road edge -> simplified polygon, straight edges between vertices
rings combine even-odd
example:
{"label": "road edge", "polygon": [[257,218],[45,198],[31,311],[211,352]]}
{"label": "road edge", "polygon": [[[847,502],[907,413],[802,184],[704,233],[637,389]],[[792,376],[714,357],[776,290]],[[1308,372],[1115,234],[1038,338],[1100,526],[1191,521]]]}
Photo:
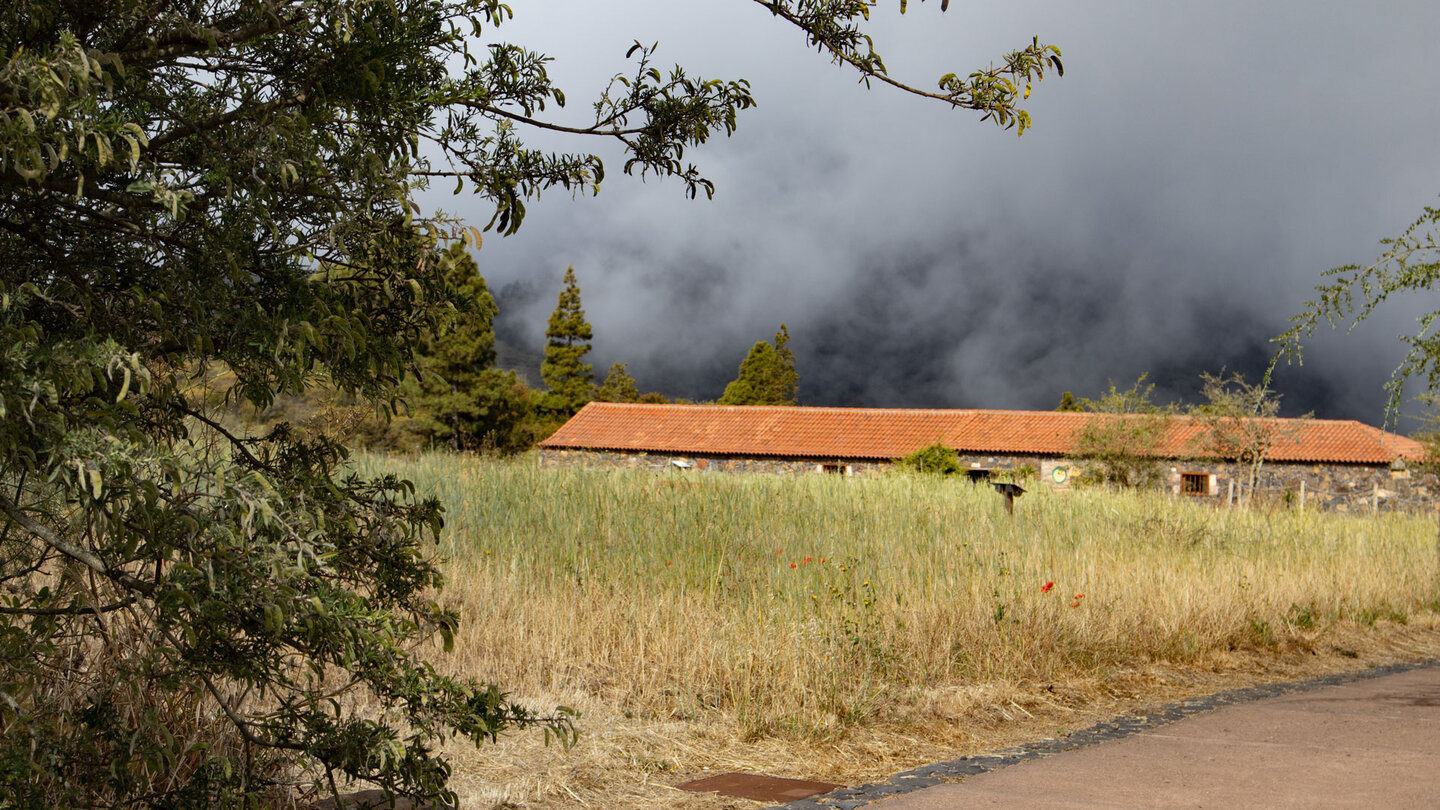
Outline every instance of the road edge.
{"label": "road edge", "polygon": [[922,766],[899,773],[882,782],[838,789],[825,794],[776,806],[780,810],[853,810],[874,801],[1003,768],[1023,762],[1130,736],[1224,707],[1289,694],[1308,691],[1427,668],[1440,667],[1440,657],[1390,664],[1296,681],[1285,681],[1234,689],[1164,704],[1157,709],[1123,716],[1057,737],[1027,743],[995,751]]}

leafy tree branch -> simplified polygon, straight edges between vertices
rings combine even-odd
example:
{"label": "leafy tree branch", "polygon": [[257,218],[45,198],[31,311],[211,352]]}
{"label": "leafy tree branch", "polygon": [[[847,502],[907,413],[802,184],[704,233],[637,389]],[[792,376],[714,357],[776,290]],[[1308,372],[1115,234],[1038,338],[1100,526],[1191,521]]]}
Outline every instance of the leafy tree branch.
{"label": "leafy tree branch", "polygon": [[[1352,329],[1394,298],[1409,294],[1422,295],[1432,293],[1440,282],[1440,244],[1437,240],[1437,230],[1440,226],[1440,208],[1427,206],[1422,214],[1399,237],[1382,240],[1383,251],[1376,261],[1367,265],[1345,265],[1325,272],[1328,281],[1316,287],[1317,298],[1306,303],[1303,311],[1291,319],[1292,327],[1275,339],[1280,345],[1278,356],[1297,363],[1303,362],[1303,340],[1313,336],[1322,324],[1334,328],[1344,323]],[[1388,410],[1392,415],[1399,411],[1406,382],[1414,380],[1423,383],[1427,395],[1433,395],[1440,385],[1440,335],[1434,330],[1440,310],[1431,310],[1421,316],[1414,331],[1400,337],[1410,348],[1387,384]]]}

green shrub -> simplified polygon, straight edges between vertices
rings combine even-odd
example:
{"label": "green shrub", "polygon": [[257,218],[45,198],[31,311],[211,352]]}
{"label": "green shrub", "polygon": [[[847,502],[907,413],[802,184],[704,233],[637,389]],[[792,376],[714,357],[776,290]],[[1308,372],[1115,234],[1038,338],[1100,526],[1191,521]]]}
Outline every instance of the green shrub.
{"label": "green shrub", "polygon": [[896,461],[898,467],[915,472],[945,475],[955,474],[962,471],[957,451],[938,442],[914,452]]}

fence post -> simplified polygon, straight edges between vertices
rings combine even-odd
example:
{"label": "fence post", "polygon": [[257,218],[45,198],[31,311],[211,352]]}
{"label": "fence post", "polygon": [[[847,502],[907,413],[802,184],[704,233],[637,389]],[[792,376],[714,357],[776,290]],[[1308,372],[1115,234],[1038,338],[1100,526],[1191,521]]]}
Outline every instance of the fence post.
{"label": "fence post", "polygon": [[1300,480],[1299,499],[1299,507],[1298,511],[1302,513],[1304,512],[1306,496],[1306,483],[1304,479]]}
{"label": "fence post", "polygon": [[1373,484],[1372,497],[1372,512],[1378,512],[1379,492],[1379,487],[1378,483]]}
{"label": "fence post", "polygon": [[1235,498],[1235,483],[1233,479],[1228,482],[1227,507],[1233,506]]}

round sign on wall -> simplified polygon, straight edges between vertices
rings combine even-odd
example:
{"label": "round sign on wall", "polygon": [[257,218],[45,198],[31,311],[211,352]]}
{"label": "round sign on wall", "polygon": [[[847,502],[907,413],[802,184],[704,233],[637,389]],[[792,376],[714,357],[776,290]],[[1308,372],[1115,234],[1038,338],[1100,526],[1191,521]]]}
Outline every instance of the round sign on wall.
{"label": "round sign on wall", "polygon": [[1055,484],[1062,484],[1066,482],[1068,478],[1068,468],[1064,466],[1057,466],[1052,470],[1051,477]]}

